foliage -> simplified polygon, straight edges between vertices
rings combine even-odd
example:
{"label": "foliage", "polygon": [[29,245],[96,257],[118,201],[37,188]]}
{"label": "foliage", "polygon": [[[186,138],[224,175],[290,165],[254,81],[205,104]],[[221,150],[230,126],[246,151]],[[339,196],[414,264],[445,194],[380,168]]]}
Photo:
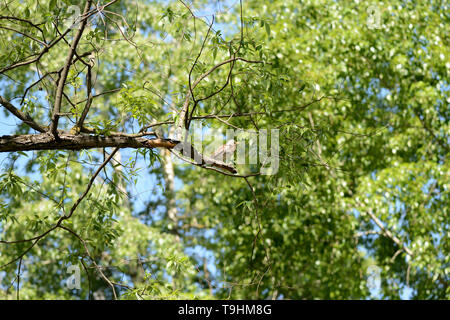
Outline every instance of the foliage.
{"label": "foliage", "polygon": [[[93,87],[96,95],[84,124],[98,135],[110,136],[117,132],[134,132],[158,122],[158,135],[171,136],[170,126],[177,123],[183,103],[191,91],[196,108],[192,113],[205,128],[280,129],[280,168],[275,175],[256,175],[258,167],[246,165],[237,166],[239,174],[256,174],[242,178],[175,161],[175,181],[167,175],[165,150],[121,150],[121,158],[102,169],[85,198],[63,225],[43,237],[27,252],[33,241],[0,244],[0,297],[16,299],[19,268],[22,275],[19,286],[21,299],[60,299],[115,298],[105,277],[113,282],[119,298],[126,299],[354,299],[381,298],[450,299],[449,199],[449,84],[450,60],[449,9],[446,1],[415,1],[398,0],[387,2],[342,1],[248,0],[241,3],[221,2],[228,10],[218,10],[212,1],[124,1],[115,2],[90,18],[77,48],[77,55],[94,52]],[[103,149],[77,151],[59,150],[12,152],[3,157],[0,175],[0,241],[28,240],[47,231],[72,209],[108,153]],[[26,1],[0,4],[0,69],[35,57],[70,25],[71,5],[79,5],[79,1]],[[2,72],[0,94],[39,123],[50,124],[57,85],[76,27],[35,63]],[[60,129],[70,130],[80,117],[88,98],[88,66],[77,60],[68,74],[60,112],[70,114],[60,120]],[[65,285],[69,265],[81,266],[81,290],[70,290]],[[258,63],[236,60],[216,68],[192,89],[194,81],[225,60],[235,57]],[[4,135],[35,132],[22,122]],[[371,267],[379,271],[379,287],[371,287]],[[380,16],[379,25],[370,25],[374,9]],[[49,75],[32,88],[26,89],[49,71]],[[235,115],[220,120],[206,115]],[[7,112],[8,124],[18,123]],[[207,12],[215,12],[214,24]],[[175,206],[176,216],[168,214]]]}

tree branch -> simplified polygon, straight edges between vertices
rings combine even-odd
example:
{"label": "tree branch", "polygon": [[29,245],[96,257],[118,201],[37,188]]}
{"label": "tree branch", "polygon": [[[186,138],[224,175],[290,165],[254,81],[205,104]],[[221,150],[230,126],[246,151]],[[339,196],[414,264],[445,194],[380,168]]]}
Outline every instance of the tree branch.
{"label": "tree branch", "polygon": [[36,123],[29,115],[24,113],[15,107],[10,102],[6,100],[1,96],[0,97],[0,104],[2,105],[9,111],[14,115],[32,128],[42,133],[46,131],[44,127]]}
{"label": "tree branch", "polygon": [[192,85],[190,84],[189,92],[186,96],[184,103],[179,113],[179,117],[176,124],[175,138],[178,140],[182,140],[183,126],[187,129],[186,124],[186,117],[187,119],[189,105],[191,94],[196,87],[201,81],[207,77],[217,69],[224,65],[229,63],[233,63],[236,61],[242,61],[248,63],[254,63],[256,64],[261,63],[265,63],[262,61],[258,61],[250,60],[240,57],[233,57],[218,64],[214,66],[206,72],[199,77]]}
{"label": "tree branch", "polygon": [[[232,166],[228,164],[213,158],[203,155],[196,150],[189,142],[185,141],[186,142],[178,142],[176,147],[173,149],[178,152],[172,152],[175,156],[186,162],[202,167],[207,168],[206,166],[209,166],[218,168],[232,173],[233,174],[237,173],[236,169]],[[192,159],[193,161],[189,160]]]}
{"label": "tree branch", "polygon": [[92,65],[89,65],[88,68],[86,77],[87,93],[87,101],[80,117],[76,125],[79,129],[81,129],[88,113],[93,100],[92,89]]}
{"label": "tree branch", "polygon": [[[50,127],[50,131],[56,139],[58,137],[58,133],[57,129],[58,125],[60,109],[61,105],[64,87],[75,51],[78,44],[80,40],[84,30],[87,23],[87,19],[84,19],[81,23],[80,27],[77,32],[75,36],[64,66],[63,70],[61,74],[56,92],[55,103],[53,108],[52,121]],[[87,0],[84,8],[83,15],[87,15],[91,5],[92,0]]]}
{"label": "tree branch", "polygon": [[384,234],[394,242],[401,248],[410,256],[413,256],[413,252],[404,244],[403,244],[399,238],[398,238],[387,229],[384,226],[381,220],[377,218],[373,212],[370,209],[366,211],[370,217],[375,223],[383,232]]}
{"label": "tree branch", "polygon": [[122,148],[164,148],[171,149],[175,147],[178,142],[170,139],[149,139],[141,137],[123,136],[97,136],[80,134],[76,135],[63,131],[59,131],[59,140],[55,140],[53,136],[47,133],[22,135],[12,135],[0,136],[0,152],[11,152],[37,150],[79,150],[93,148],[115,147]]}

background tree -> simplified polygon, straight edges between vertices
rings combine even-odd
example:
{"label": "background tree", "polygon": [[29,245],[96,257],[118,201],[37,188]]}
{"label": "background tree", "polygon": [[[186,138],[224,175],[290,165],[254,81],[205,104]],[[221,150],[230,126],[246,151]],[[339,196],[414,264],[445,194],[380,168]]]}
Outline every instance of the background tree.
{"label": "background tree", "polygon": [[[0,102],[5,112],[2,120],[0,200],[0,288],[3,298],[41,299],[46,298],[146,299],[189,298],[358,299],[371,297],[449,299],[448,137],[449,129],[449,16],[448,3],[436,1],[392,1],[387,4],[346,1],[251,1],[237,2],[131,1],[79,2],[49,0],[0,3]],[[280,168],[275,175],[260,175],[260,165],[227,165],[219,161],[208,162],[208,153],[203,151],[200,164],[174,150],[183,141],[183,130],[193,133],[196,122],[208,129],[280,130]],[[65,285],[70,264],[81,267],[81,290],[69,291]]]}

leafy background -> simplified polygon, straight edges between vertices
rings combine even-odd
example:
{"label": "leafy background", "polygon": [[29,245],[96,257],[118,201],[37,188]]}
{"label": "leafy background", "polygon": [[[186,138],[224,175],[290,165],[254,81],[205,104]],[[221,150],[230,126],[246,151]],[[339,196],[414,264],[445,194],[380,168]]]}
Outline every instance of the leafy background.
{"label": "leafy background", "polygon": [[[96,49],[95,92],[116,91],[96,98],[87,123],[98,132],[134,131],[151,122],[175,119],[189,87],[189,73],[205,38],[214,13],[215,21],[201,56],[192,73],[193,80],[218,63],[229,58],[229,52],[239,48],[239,56],[266,62],[256,65],[236,62],[230,83],[222,92],[199,104],[197,114],[245,112],[265,113],[251,118],[234,118],[229,122],[242,129],[280,129],[280,167],[277,175],[249,177],[247,181],[178,162],[162,151],[120,150],[120,162],[104,170],[67,225],[85,239],[93,258],[109,278],[123,286],[115,286],[121,299],[202,299],[221,298],[244,299],[449,299],[449,127],[450,15],[447,1],[333,1],[249,0],[242,3],[234,1],[121,1],[108,8],[109,13],[92,17],[80,42],[79,52]],[[63,207],[67,212],[82,192],[103,157],[103,150],[80,151],[44,151],[1,154],[0,207],[0,240],[28,239],[49,229],[61,215]],[[57,229],[43,239],[20,260],[20,299],[112,299],[113,294],[75,235]],[[20,104],[25,89],[39,78],[34,67],[23,67],[0,75],[0,94],[43,123],[48,123],[54,92],[50,79],[31,89]],[[13,26],[30,35],[52,39],[55,35],[55,18],[62,24],[70,18],[72,1],[28,1],[0,3],[0,16],[15,16],[41,23],[42,33],[23,22]],[[0,27],[0,69],[39,50],[34,40]],[[19,260],[1,269],[0,296],[6,299],[17,298]],[[230,68],[219,69],[194,89],[197,97],[206,97],[224,84]],[[39,61],[41,70],[57,70],[64,62],[68,45],[61,41]],[[65,92],[76,102],[87,97],[83,73],[71,68]],[[24,253],[30,243],[0,244],[0,266]],[[33,132],[29,128],[4,112],[1,117],[1,134]],[[70,264],[81,267],[81,290],[69,290],[65,285]],[[370,29],[371,5],[380,11],[380,25]],[[223,129],[227,124],[207,118],[201,123],[209,129]],[[64,112],[80,113],[82,105],[64,104]],[[175,163],[173,179],[166,175],[166,163]],[[380,282],[371,287],[371,270],[378,272]],[[238,171],[255,173],[255,168],[243,165]],[[70,118],[63,119],[60,126],[70,129]],[[12,26],[11,21],[0,19],[1,26]],[[165,136],[170,135],[169,126],[160,128]],[[382,222],[381,229],[373,217]]]}

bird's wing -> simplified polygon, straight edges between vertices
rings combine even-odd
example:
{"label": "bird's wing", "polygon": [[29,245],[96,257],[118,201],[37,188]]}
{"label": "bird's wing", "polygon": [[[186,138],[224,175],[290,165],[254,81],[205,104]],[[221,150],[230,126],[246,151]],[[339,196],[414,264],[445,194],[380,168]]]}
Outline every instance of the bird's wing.
{"label": "bird's wing", "polygon": [[225,145],[224,145],[220,147],[210,156],[213,158],[219,158],[223,156],[225,148]]}

